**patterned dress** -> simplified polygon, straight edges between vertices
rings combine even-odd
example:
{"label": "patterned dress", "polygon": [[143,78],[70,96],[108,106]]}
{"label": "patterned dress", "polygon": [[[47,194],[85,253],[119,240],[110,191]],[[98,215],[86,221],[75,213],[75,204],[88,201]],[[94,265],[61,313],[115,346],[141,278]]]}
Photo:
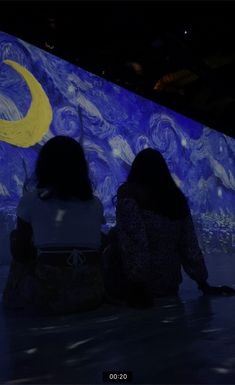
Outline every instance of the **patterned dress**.
{"label": "patterned dress", "polygon": [[203,255],[198,244],[191,216],[181,219],[173,219],[159,215],[152,211],[139,208],[135,199],[128,197],[127,198],[119,199],[117,205],[117,224],[116,229],[118,246],[120,251],[122,268],[127,281],[138,282],[144,282],[155,296],[176,295],[180,284],[182,282],[181,267],[183,267],[185,271],[191,278],[197,282],[206,281],[208,274]]}

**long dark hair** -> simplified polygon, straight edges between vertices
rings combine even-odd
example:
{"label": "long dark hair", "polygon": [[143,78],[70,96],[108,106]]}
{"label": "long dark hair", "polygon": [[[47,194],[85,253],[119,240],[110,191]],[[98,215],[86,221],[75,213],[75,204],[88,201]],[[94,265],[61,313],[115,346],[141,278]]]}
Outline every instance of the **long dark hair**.
{"label": "long dark hair", "polygon": [[154,149],[149,148],[141,151],[136,157],[133,162],[126,182],[119,190],[119,197],[132,196],[136,199],[141,208],[148,209],[157,213],[168,217],[174,219],[185,217],[189,214],[189,210],[186,198],[179,188],[178,188],[171,175],[166,162],[161,153]]}
{"label": "long dark hair", "polygon": [[65,136],[56,136],[45,143],[40,152],[36,164],[35,172],[37,180],[37,188],[45,189],[49,191],[48,197],[54,196],[60,199],[67,199],[75,197],[84,201],[92,199],[93,195],[91,183],[89,177],[88,167],[82,146],[73,138]]}

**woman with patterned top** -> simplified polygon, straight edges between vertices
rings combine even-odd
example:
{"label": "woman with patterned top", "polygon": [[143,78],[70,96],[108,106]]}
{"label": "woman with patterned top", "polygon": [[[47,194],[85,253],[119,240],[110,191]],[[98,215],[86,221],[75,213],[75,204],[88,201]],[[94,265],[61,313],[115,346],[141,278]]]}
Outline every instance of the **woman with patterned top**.
{"label": "woman with patterned top", "polygon": [[99,199],[93,195],[91,183],[89,179],[87,164],[82,147],[74,139],[64,136],[58,136],[49,140],[41,149],[36,165],[35,173],[37,181],[37,188],[33,191],[25,193],[19,203],[17,210],[17,228],[11,233],[11,250],[13,258],[8,279],[3,298],[6,307],[38,310],[51,313],[66,313],[95,308],[103,302],[104,291],[100,257],[101,235],[101,226],[104,221],[103,206]]}
{"label": "woman with patterned top", "polygon": [[234,294],[235,290],[226,286],[218,287],[212,287],[207,282],[208,274],[203,255],[199,247],[187,201],[184,195],[176,185],[162,156],[158,151],[149,148],[142,151],[136,156],[131,168],[126,182],[119,187],[117,195],[116,220],[116,226],[109,235],[110,240],[104,252],[105,280],[106,289],[110,296],[121,299],[125,299],[131,304],[151,304],[154,297],[178,295],[179,286],[182,281],[181,268],[198,284],[199,289],[208,294]]}

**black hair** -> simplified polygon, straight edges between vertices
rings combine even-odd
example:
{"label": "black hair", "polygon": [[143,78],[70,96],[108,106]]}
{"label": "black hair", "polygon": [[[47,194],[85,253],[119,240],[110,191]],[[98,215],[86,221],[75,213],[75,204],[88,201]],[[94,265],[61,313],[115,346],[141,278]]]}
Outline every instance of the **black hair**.
{"label": "black hair", "polygon": [[148,209],[173,219],[185,217],[189,214],[189,210],[187,201],[184,195],[178,187],[172,177],[166,162],[161,153],[156,150],[151,148],[148,148],[141,151],[136,157],[133,162],[128,176],[126,185],[131,186],[132,187],[127,190],[132,191],[140,207]]}
{"label": "black hair", "polygon": [[88,167],[82,146],[73,138],[66,136],[56,136],[45,143],[40,152],[37,160],[35,172],[37,180],[37,188],[41,189],[45,189],[49,191],[49,196],[54,196],[60,199],[69,199],[74,197],[84,201],[89,200],[93,198],[92,186],[89,177]]}

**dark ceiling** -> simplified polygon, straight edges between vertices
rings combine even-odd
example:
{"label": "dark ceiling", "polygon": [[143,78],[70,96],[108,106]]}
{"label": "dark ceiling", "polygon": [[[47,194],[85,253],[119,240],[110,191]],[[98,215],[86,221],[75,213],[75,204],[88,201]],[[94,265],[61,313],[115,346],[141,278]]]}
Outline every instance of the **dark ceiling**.
{"label": "dark ceiling", "polygon": [[10,33],[69,61],[146,97],[162,104],[235,138],[235,35],[234,6],[233,2],[219,1],[188,2],[184,1],[77,1],[46,1],[36,2],[9,1],[1,3],[0,30]]}

